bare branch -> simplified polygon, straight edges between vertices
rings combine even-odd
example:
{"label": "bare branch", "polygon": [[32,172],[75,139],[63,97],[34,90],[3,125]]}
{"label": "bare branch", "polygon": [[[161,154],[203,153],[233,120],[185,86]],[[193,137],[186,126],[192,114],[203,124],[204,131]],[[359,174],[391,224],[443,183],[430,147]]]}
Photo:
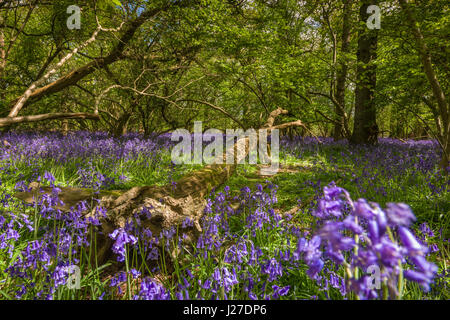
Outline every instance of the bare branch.
{"label": "bare branch", "polygon": [[20,97],[11,110],[8,116],[11,117],[16,117],[19,112],[23,107],[28,99],[29,99],[33,92],[38,86],[46,81],[63,65],[75,54],[80,50],[88,45],[95,40],[100,30],[100,27],[97,27],[92,36],[81,45],[75,48],[58,62],[54,68],[48,71],[45,75],[34,82],[30,86],[21,97]]}
{"label": "bare branch", "polygon": [[[139,17],[124,24],[125,30],[115,47],[112,50],[106,57],[98,58],[90,62],[85,65],[74,70],[54,81],[40,88],[35,83],[26,91],[23,96],[14,101],[14,105],[10,113],[10,116],[15,116],[20,110],[22,108],[30,102],[27,100],[36,101],[47,95],[60,91],[69,86],[74,85],[83,78],[96,70],[112,63],[122,58],[122,54],[126,45],[131,39],[138,28],[150,18],[173,5],[169,3],[169,4],[142,13]],[[96,30],[94,36],[103,28],[100,25]],[[186,6],[185,2],[179,2],[177,6]],[[42,82],[46,80],[39,80],[38,84],[44,83]],[[82,46],[76,49],[77,52]]]}
{"label": "bare branch", "polygon": [[51,113],[36,115],[25,116],[13,117],[0,118],[0,127],[7,126],[13,124],[31,122],[35,122],[47,120],[60,119],[81,119],[100,120],[98,114],[86,113],[80,112],[78,113]]}
{"label": "bare branch", "polygon": [[241,121],[240,121],[225,110],[224,109],[209,102],[204,101],[195,99],[181,99],[176,101],[189,101],[197,103],[206,105],[218,111],[219,111],[231,119],[235,122],[242,128],[246,128]]}

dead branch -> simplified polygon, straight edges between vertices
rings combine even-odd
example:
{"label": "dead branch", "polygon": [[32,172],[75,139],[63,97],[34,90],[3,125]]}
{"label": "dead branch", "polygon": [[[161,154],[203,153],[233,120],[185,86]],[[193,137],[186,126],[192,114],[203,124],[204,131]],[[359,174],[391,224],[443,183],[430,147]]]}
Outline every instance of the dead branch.
{"label": "dead branch", "polygon": [[100,120],[98,114],[87,113],[81,112],[76,113],[51,113],[35,115],[25,116],[12,117],[0,118],[0,127],[4,127],[10,125],[19,123],[36,122],[47,120],[62,119],[81,119]]}

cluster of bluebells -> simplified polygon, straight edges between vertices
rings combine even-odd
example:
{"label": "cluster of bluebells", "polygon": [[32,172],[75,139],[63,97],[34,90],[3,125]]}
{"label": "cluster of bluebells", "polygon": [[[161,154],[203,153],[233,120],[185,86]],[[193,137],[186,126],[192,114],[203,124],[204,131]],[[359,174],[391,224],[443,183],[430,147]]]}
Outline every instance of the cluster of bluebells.
{"label": "cluster of bluebells", "polygon": [[170,292],[166,290],[163,286],[152,279],[147,277],[141,283],[140,287],[139,294],[134,297],[135,300],[169,300],[170,298]]}
{"label": "cluster of bluebells", "polygon": [[[285,136],[279,141],[281,150],[300,159],[312,158],[312,169],[319,172],[328,172],[330,167],[336,171],[341,167],[350,167],[354,169],[345,173],[360,193],[370,195],[374,194],[381,195],[386,198],[391,197],[398,192],[405,192],[406,185],[421,185],[428,196],[440,196],[446,193],[450,185],[450,180],[445,177],[436,165],[440,160],[442,152],[437,141],[429,140],[414,141],[410,140],[403,142],[395,139],[385,138],[379,138],[377,146],[353,145],[344,140],[336,141],[331,138],[321,138],[321,145],[312,137],[290,137]],[[316,184],[316,180],[310,183]],[[393,181],[398,183],[390,183]]]}
{"label": "cluster of bluebells", "polygon": [[[374,266],[380,270],[380,281],[389,288],[389,294],[391,298],[398,297],[400,287],[398,281],[401,272],[407,280],[418,282],[427,292],[437,271],[436,265],[427,261],[425,257],[428,251],[428,247],[420,243],[409,228],[416,219],[408,205],[400,203],[388,203],[386,209],[382,210],[377,203],[369,203],[363,199],[353,201],[347,191],[332,183],[324,189],[324,196],[320,199],[314,214],[318,218],[317,229],[313,238],[309,241],[299,239],[298,250],[303,254],[305,261],[310,267],[308,272],[311,277],[320,280],[319,273],[326,262],[336,265],[341,265],[346,269],[349,288],[361,298],[367,299],[380,297],[372,284],[373,277],[365,274],[369,268]],[[357,269],[362,269],[364,275],[357,277]],[[414,266],[413,270],[406,267],[407,263]]]}
{"label": "cluster of bluebells", "polygon": [[116,184],[115,178],[106,176],[99,171],[94,168],[91,161],[87,167],[78,167],[77,174],[79,178],[79,183],[80,187],[87,188],[91,188],[96,191],[101,189],[105,189]]}
{"label": "cluster of bluebells", "polygon": [[126,232],[123,228],[120,228],[115,230],[108,236],[115,241],[113,245],[112,246],[112,250],[117,256],[117,261],[121,262],[125,261],[126,251],[126,247],[128,244],[132,246],[136,244],[137,242],[137,238],[132,235]]}
{"label": "cluster of bluebells", "polygon": [[119,185],[129,179],[127,171],[132,172],[136,167],[140,167],[158,171],[169,166],[168,155],[162,151],[169,150],[173,143],[170,138],[170,134],[155,134],[145,137],[141,134],[129,133],[119,138],[113,137],[104,132],[92,132],[84,131],[70,132],[66,137],[57,132],[17,132],[11,131],[0,134],[0,138],[10,144],[10,148],[0,148],[0,159],[4,165],[0,171],[11,178],[16,176],[17,163],[33,173],[24,175],[20,171],[16,188],[25,189],[27,184],[37,180],[38,176],[42,175],[42,166],[64,166],[77,169],[73,172],[69,169],[68,175],[75,177],[74,183],[78,186],[92,188],[97,190]]}
{"label": "cluster of bluebells", "polygon": [[[245,293],[245,298],[256,299],[277,299],[288,294],[290,286],[281,286],[276,282],[284,275],[283,266],[277,258],[271,258],[257,245],[258,239],[264,239],[264,232],[280,227],[281,216],[275,212],[272,206],[276,201],[276,186],[267,181],[265,185],[258,185],[254,191],[247,187],[241,189],[240,194],[236,196],[232,195],[229,187],[225,187],[223,192],[212,192],[205,209],[205,215],[202,221],[202,232],[199,236],[196,245],[195,259],[200,259],[206,262],[222,260],[222,265],[212,267],[205,277],[196,277],[188,270],[188,276],[183,278],[175,298],[180,299],[188,297],[200,299],[233,299],[237,298],[236,294],[243,289]],[[248,235],[237,235],[234,227],[236,220],[248,230]]]}
{"label": "cluster of bluebells", "polygon": [[[128,262],[130,269],[118,272],[111,280],[100,298],[113,296],[112,291],[123,295],[122,287],[131,279],[137,288],[129,298],[134,299],[282,299],[295,291],[290,275],[305,271],[309,281],[319,288],[312,298],[316,299],[336,292],[346,299],[351,291],[361,299],[394,298],[401,295],[402,285],[399,281],[402,277],[421,285],[425,291],[434,288],[433,279],[449,277],[446,269],[438,276],[436,266],[427,260],[430,254],[439,250],[435,244],[427,245],[437,235],[425,224],[420,225],[417,235],[409,229],[416,218],[406,204],[388,203],[385,209],[364,199],[352,200],[347,191],[333,184],[324,187],[321,181],[305,181],[305,188],[314,188],[315,196],[309,205],[311,213],[315,219],[312,230],[302,232],[291,215],[281,214],[274,208],[277,202],[277,186],[269,182],[256,186],[255,190],[245,187],[235,196],[228,186],[221,192],[213,192],[207,202],[201,225],[202,231],[187,256],[181,256],[179,260],[186,264],[177,273],[178,285],[169,290],[160,282],[147,276],[148,271],[160,273],[162,259],[178,244],[180,253],[187,254],[178,230],[172,228],[155,235],[140,221],[152,217],[152,208],[143,207],[121,228],[114,230],[109,236],[113,243],[112,250],[119,265]],[[84,201],[65,213],[57,208],[63,204],[58,197],[60,190],[55,184],[55,179],[49,171],[40,176],[36,167],[31,177],[18,176],[17,190],[27,191],[27,180],[45,182],[53,188],[50,194],[41,194],[34,204],[25,210],[15,207],[16,203],[8,193],[2,193],[0,199],[3,206],[0,216],[0,255],[8,261],[8,267],[4,270],[17,298],[53,299],[67,282],[72,267],[81,263],[85,253],[93,247],[89,235],[92,231],[97,232],[101,217],[107,212],[98,206],[95,215],[84,215],[92,208]],[[8,133],[7,139],[13,147],[7,152],[0,152],[1,159],[6,160],[0,171],[7,176],[14,172],[13,162],[36,158],[53,159],[65,163],[74,158],[80,158],[89,165],[79,168],[80,184],[99,190],[117,182],[100,173],[92,164],[92,158],[100,157],[112,167],[118,159],[147,161],[146,166],[157,164],[160,159],[157,152],[171,144],[169,135],[147,140],[138,135],[130,134],[119,141],[102,133],[78,133],[67,138],[54,134],[20,134]],[[448,184],[439,181],[433,170],[438,155],[432,143],[418,142],[413,145],[405,145],[383,139],[379,146],[372,150],[350,148],[341,154],[343,159],[362,169],[360,174],[353,177],[353,181],[361,191],[372,189],[383,195],[389,186],[380,185],[380,177],[387,176],[412,175],[416,172],[427,173],[430,178],[426,182],[432,195],[440,195]],[[307,139],[301,144],[284,139],[281,144],[295,153],[318,152],[321,147]],[[374,266],[380,270],[380,282],[385,291],[373,287],[373,278],[370,273]],[[181,223],[181,229],[193,228],[194,222],[188,218]],[[346,146],[344,142],[324,141],[331,147]],[[275,234],[285,242],[274,246],[271,242]],[[137,256],[144,262],[137,266],[128,258]],[[334,163],[337,159],[330,158],[328,162]],[[320,161],[314,164],[322,169]],[[152,268],[142,267],[148,263]],[[366,161],[369,156],[375,161]]]}
{"label": "cluster of bluebells", "polygon": [[146,137],[137,133],[129,133],[119,138],[112,137],[107,132],[94,132],[82,131],[70,132],[66,137],[57,132],[18,132],[10,131],[1,134],[1,138],[9,142],[11,146],[11,148],[2,153],[2,160],[7,158],[15,162],[27,159],[52,159],[61,164],[67,163],[75,159],[80,159],[84,162],[98,158],[115,161],[120,160],[126,161],[141,158],[145,158],[150,161],[158,161],[158,155],[162,149],[167,149],[173,144],[170,140],[170,134],[156,134]]}
{"label": "cluster of bluebells", "polygon": [[[377,203],[369,203],[364,199],[352,200],[348,192],[332,183],[324,187],[322,196],[318,198],[317,205],[311,214],[316,218],[312,233],[300,231],[274,211],[273,206],[276,202],[276,186],[268,182],[265,186],[259,185],[253,193],[249,188],[243,188],[239,196],[232,197],[228,188],[210,198],[205,210],[207,214],[203,222],[203,231],[197,243],[197,255],[205,260],[218,260],[223,253],[225,266],[212,269],[209,277],[203,280],[198,280],[197,298],[229,298],[233,288],[238,291],[243,288],[249,299],[277,299],[289,293],[291,285],[284,285],[286,276],[303,265],[307,266],[306,274],[315,282],[327,298],[328,288],[334,288],[343,297],[347,298],[350,291],[360,299],[399,298],[404,283],[398,283],[402,276],[406,279],[420,284],[426,292],[436,275],[437,267],[425,259],[429,251],[428,247],[416,238],[410,228],[416,218],[409,207],[401,203],[388,203],[384,211]],[[285,250],[270,252],[262,246],[268,241],[257,236],[260,230],[264,230],[267,235],[272,229],[285,234],[288,242]],[[247,226],[247,234],[238,236],[233,231],[231,224],[232,219],[240,219]],[[184,284],[179,287],[185,291],[194,286],[184,278]],[[379,279],[373,279],[371,272],[374,267],[380,270]],[[290,239],[297,239],[295,249],[291,250],[289,245]],[[239,209],[233,209],[232,202],[239,202]],[[429,235],[432,231],[422,226],[422,230]],[[376,280],[380,280],[380,287],[376,287]],[[233,245],[226,245],[231,241]]]}
{"label": "cluster of bluebells", "polygon": [[[203,230],[196,244],[196,257],[205,261],[222,261],[218,267],[215,263],[206,276],[200,277],[186,268],[187,277],[181,277],[177,289],[172,292],[153,279],[143,276],[142,272],[134,268],[127,272],[121,271],[111,279],[109,288],[117,288],[119,295],[123,294],[121,285],[126,283],[128,277],[139,282],[139,290],[129,298],[136,299],[236,299],[236,292],[245,292],[244,298],[255,299],[279,299],[289,294],[292,284],[286,281],[289,273],[299,269],[303,264],[307,266],[306,274],[326,293],[329,287],[337,289],[343,297],[352,291],[363,299],[380,298],[379,291],[370,287],[370,278],[365,273],[372,264],[381,268],[381,282],[388,286],[390,295],[399,295],[396,282],[401,271],[406,279],[417,282],[427,290],[436,272],[436,267],[425,259],[428,249],[424,243],[424,239],[418,240],[409,229],[415,218],[407,205],[390,203],[385,210],[363,199],[353,201],[347,191],[332,184],[326,186],[313,214],[317,219],[314,233],[302,233],[274,210],[273,206],[276,202],[276,186],[268,182],[264,185],[258,185],[254,191],[244,187],[238,196],[232,196],[229,188],[212,196],[208,201],[202,225]],[[36,286],[36,272],[43,272],[47,274],[45,283],[41,283],[35,297],[52,299],[59,288],[67,282],[70,267],[80,262],[77,253],[90,245],[88,234],[89,228],[99,225],[99,217],[82,215],[88,208],[87,203],[82,203],[68,212],[62,212],[54,207],[61,204],[58,195],[59,189],[53,185],[53,193],[41,196],[35,205],[43,219],[57,222],[56,228],[51,224],[41,227],[39,238],[28,242],[20,257],[14,260],[6,270],[11,279],[16,279],[16,298],[21,297]],[[154,237],[149,229],[142,228],[141,218],[150,219],[152,208],[143,207],[121,228],[115,230],[108,236],[114,241],[112,249],[120,263],[126,259],[129,249],[135,250],[148,260],[157,260],[159,250],[169,250],[169,240],[175,239],[176,229],[164,230],[158,237]],[[29,216],[14,217],[8,221],[2,216],[0,220],[1,249],[10,249],[11,255],[15,243],[21,236],[17,230],[35,231]],[[268,251],[268,240],[264,235],[271,232],[281,232],[285,234],[287,242],[284,250]],[[246,234],[237,234],[233,227],[233,219],[238,219],[246,228]],[[422,225],[419,230],[424,237],[432,237],[435,233],[426,225]],[[193,220],[185,219],[182,223],[182,228],[193,227]],[[50,173],[46,173],[45,178],[51,185],[54,181]],[[336,271],[340,266],[347,271],[343,274]],[[362,269],[360,276],[356,278],[356,269]],[[104,210],[94,211],[104,215]]]}
{"label": "cluster of bluebells", "polygon": [[[99,220],[105,215],[105,210],[99,206],[93,215],[85,215],[90,209],[88,204],[84,201],[64,213],[57,207],[63,204],[58,195],[61,190],[54,184],[55,178],[47,171],[43,177],[38,177],[39,181],[47,181],[52,187],[52,193],[37,193],[38,197],[33,204],[27,205],[32,211],[33,217],[24,213],[17,215],[13,211],[3,212],[0,218],[0,249],[8,250],[9,265],[4,271],[17,288],[14,296],[18,299],[32,291],[36,299],[53,299],[55,294],[60,287],[66,284],[69,277],[73,272],[74,266],[78,265],[80,250],[87,250],[90,246],[89,234],[92,228],[96,229],[100,224]],[[23,238],[26,246],[19,246]],[[40,224],[35,220],[41,220]]]}

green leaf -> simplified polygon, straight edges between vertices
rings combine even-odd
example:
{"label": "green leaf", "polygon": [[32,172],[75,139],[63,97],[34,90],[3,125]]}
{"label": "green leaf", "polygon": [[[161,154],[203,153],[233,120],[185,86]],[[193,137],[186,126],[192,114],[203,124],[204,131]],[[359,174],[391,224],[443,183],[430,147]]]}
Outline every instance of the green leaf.
{"label": "green leaf", "polygon": [[120,1],[118,0],[110,0],[112,3],[121,7],[122,7],[122,5]]}

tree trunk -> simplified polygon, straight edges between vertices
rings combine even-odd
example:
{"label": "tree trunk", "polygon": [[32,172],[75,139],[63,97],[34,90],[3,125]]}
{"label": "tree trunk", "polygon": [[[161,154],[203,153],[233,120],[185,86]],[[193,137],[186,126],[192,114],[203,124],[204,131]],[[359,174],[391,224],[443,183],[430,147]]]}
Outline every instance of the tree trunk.
{"label": "tree trunk", "polygon": [[67,119],[64,119],[62,122],[62,132],[63,136],[67,136],[67,135],[69,131],[69,123]]}
{"label": "tree trunk", "polygon": [[116,126],[113,132],[113,134],[115,137],[119,137],[125,134],[126,134],[129,120],[130,119],[132,114],[127,112],[127,113],[122,114],[116,124]]}
{"label": "tree trunk", "polygon": [[[7,60],[5,39],[4,33],[2,29],[0,27],[0,101],[5,101],[6,93],[6,82],[4,74],[5,74]],[[3,24],[3,19],[0,15],[0,24]]]}
{"label": "tree trunk", "polygon": [[77,113],[52,113],[35,115],[25,116],[12,117],[0,118],[0,128],[9,126],[14,124],[32,122],[36,122],[49,120],[60,119],[81,119],[100,120],[98,114],[92,113],[88,113],[81,112]]}
{"label": "tree trunk", "polygon": [[348,67],[346,59],[346,55],[349,53],[350,35],[350,27],[351,9],[351,5],[350,0],[343,0],[343,28],[342,32],[341,45],[341,54],[342,56],[339,64],[340,66],[337,72],[336,95],[336,101],[341,107],[335,105],[335,111],[339,122],[335,123],[333,136],[335,140],[339,140],[345,136],[343,131],[345,124],[344,124],[347,120],[343,111],[345,110],[345,96],[346,82]]}
{"label": "tree trunk", "polygon": [[[377,47],[378,33],[377,29],[370,30],[364,24],[359,31],[357,58],[357,80],[355,94],[355,107],[354,128],[351,140],[352,143],[363,144],[376,144],[379,130],[376,121],[376,108],[374,99],[376,84],[376,66],[375,61],[377,57],[376,53]],[[364,0],[360,8],[360,23],[368,20],[369,16],[367,9],[374,1],[368,0]]]}

